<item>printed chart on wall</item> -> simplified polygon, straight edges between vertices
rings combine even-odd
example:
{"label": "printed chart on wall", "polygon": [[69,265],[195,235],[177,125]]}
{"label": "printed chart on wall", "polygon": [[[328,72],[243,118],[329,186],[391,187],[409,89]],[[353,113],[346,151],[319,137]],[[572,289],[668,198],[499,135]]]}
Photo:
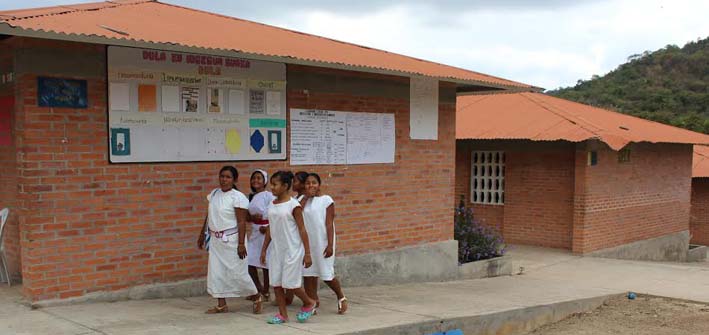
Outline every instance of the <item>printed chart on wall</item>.
{"label": "printed chart on wall", "polygon": [[110,160],[115,163],[128,162],[219,161],[226,160],[281,160],[286,158],[286,98],[286,69],[285,64],[243,59],[111,46],[108,51],[109,105],[109,136]]}
{"label": "printed chart on wall", "polygon": [[291,165],[336,164],[358,164],[395,163],[395,121],[394,114],[345,112],[339,111],[317,110],[291,109],[290,119],[291,123]]}

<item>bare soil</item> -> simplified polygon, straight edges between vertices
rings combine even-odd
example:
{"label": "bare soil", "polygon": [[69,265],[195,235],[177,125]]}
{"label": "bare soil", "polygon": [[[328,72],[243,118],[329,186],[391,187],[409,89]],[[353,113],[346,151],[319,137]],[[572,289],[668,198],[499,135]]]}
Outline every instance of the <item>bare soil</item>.
{"label": "bare soil", "polygon": [[704,304],[659,297],[640,295],[634,301],[624,297],[613,298],[594,311],[573,315],[559,322],[541,327],[527,335],[560,335],[564,334],[585,335],[613,334],[622,335],[682,335],[709,334],[709,304]]}

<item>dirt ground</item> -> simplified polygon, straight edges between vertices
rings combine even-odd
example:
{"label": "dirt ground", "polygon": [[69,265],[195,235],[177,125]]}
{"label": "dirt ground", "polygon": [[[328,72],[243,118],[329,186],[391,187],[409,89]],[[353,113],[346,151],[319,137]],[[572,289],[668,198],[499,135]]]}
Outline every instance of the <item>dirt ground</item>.
{"label": "dirt ground", "polygon": [[613,334],[622,335],[682,335],[709,334],[709,304],[701,304],[659,297],[639,295],[635,300],[630,300],[625,297],[614,298],[592,312],[577,314],[559,322],[542,327],[527,335],[560,335],[564,334],[585,335]]}

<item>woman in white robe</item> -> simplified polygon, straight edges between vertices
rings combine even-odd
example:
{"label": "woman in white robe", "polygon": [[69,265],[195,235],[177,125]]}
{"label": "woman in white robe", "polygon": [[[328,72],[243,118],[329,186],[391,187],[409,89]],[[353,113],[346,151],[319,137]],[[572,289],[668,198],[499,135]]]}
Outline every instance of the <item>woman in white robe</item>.
{"label": "woman in white robe", "polygon": [[[245,235],[245,228],[248,204],[248,200],[245,195],[237,190],[235,184],[238,177],[238,172],[233,166],[225,166],[220,170],[219,177],[220,187],[213,190],[206,196],[209,202],[208,213],[198,239],[198,248],[205,248],[209,250],[207,281],[207,290],[210,295],[217,299],[217,306],[206,311],[207,314],[223,313],[228,312],[226,298],[250,296],[258,293],[255,286],[248,273],[247,254]],[[261,312],[262,302],[260,295],[254,300],[253,311],[256,315]]]}

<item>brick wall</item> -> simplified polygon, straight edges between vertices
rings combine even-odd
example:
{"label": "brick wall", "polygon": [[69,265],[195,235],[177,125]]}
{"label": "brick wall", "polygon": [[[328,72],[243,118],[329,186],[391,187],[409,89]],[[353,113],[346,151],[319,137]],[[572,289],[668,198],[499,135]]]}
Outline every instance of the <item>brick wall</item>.
{"label": "brick wall", "polygon": [[[15,132],[11,131],[11,141],[10,145],[0,145],[0,209],[5,208],[10,208],[10,215],[6,224],[4,235],[4,244],[5,252],[8,263],[8,270],[15,281],[20,277],[20,245],[17,208],[16,204],[17,192],[17,161]],[[0,108],[9,113],[11,125],[15,126],[14,116],[15,118],[14,106],[15,94],[14,85],[11,83],[2,84],[0,81]],[[6,74],[14,72],[14,47],[12,42],[6,39],[0,42],[0,74]]]}
{"label": "brick wall", "polygon": [[477,218],[487,226],[502,227],[503,235],[508,243],[571,249],[571,234],[574,174],[574,145],[566,142],[540,142],[507,140],[485,141],[462,140],[457,143],[456,172],[456,194],[464,194],[467,202],[470,202],[470,153],[474,150],[483,150],[504,151],[506,156],[505,195],[505,202],[504,206],[494,205],[472,205]]}
{"label": "brick wall", "polygon": [[[631,145],[631,160],[627,163],[618,163],[617,152],[598,142],[589,142],[576,145],[576,174],[574,216],[573,251],[577,253],[584,253],[689,230],[690,192],[692,152],[692,145],[658,144],[641,143]],[[598,166],[587,166],[586,151],[595,150],[598,154]]]}
{"label": "brick wall", "polygon": [[693,178],[692,182],[691,215],[691,222],[690,220],[692,238],[691,243],[703,245],[709,245],[709,178]]}
{"label": "brick wall", "polygon": [[509,243],[532,245],[555,248],[571,249],[571,227],[573,220],[574,151],[571,143],[548,143],[531,143],[510,152],[507,158],[506,190],[504,220],[504,235]]}
{"label": "brick wall", "polygon": [[[201,277],[206,273],[206,254],[194,246],[206,209],[205,193],[217,186],[217,172],[221,166],[232,162],[138,164],[108,164],[105,59],[103,46],[25,39],[21,44],[24,59],[45,60],[48,64],[24,64],[19,75],[20,99],[19,113],[25,124],[24,143],[19,149],[23,155],[20,171],[20,193],[24,214],[20,219],[22,225],[24,292],[33,300],[73,297],[100,290],[114,290],[140,284]],[[308,170],[324,176],[325,192],[331,194],[337,203],[338,255],[365,253],[452,239],[453,232],[451,199],[453,195],[455,92],[453,85],[442,84],[438,141],[409,141],[408,82],[406,78],[294,66],[288,66],[288,108],[313,108],[365,112],[396,113],[396,163],[355,166],[290,166],[288,161],[239,162],[235,164],[241,173],[239,188],[247,190],[248,176],[254,168]],[[86,109],[39,108],[36,103],[36,75],[59,75],[88,80],[90,107]]]}

